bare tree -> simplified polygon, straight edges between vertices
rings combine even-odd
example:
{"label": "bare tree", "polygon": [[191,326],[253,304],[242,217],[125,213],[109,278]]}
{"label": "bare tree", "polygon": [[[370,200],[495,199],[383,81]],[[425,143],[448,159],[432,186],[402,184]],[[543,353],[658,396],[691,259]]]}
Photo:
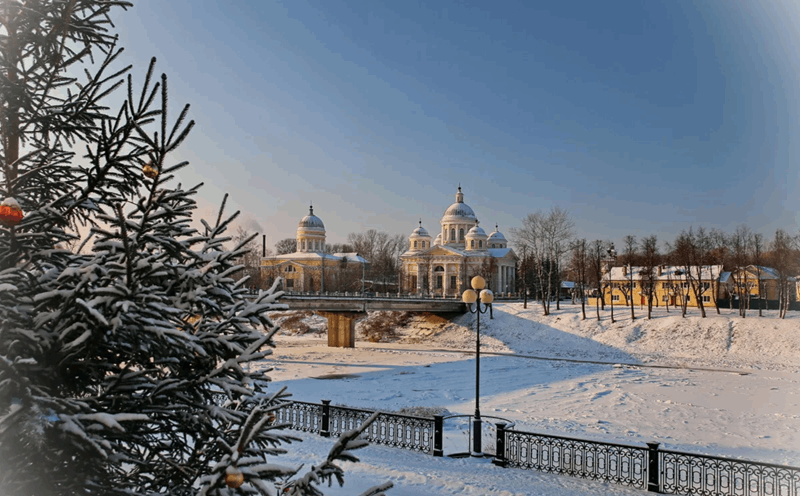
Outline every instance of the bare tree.
{"label": "bare tree", "polygon": [[771,251],[769,258],[771,266],[776,270],[778,277],[778,285],[779,317],[783,320],[790,305],[790,299],[792,295],[791,286],[792,277],[800,272],[800,259],[796,250],[792,250],[793,240],[783,229],[778,229],[775,233],[774,237],[770,245]]}
{"label": "bare tree", "polygon": [[577,287],[575,290],[581,301],[582,320],[586,320],[585,297],[585,289],[587,282],[588,258],[586,238],[578,239],[573,245],[571,265]]}
{"label": "bare tree", "polygon": [[763,315],[764,287],[762,275],[762,270],[764,251],[764,242],[763,235],[756,233],[752,237],[752,259],[755,266],[757,278],[756,287],[757,287],[759,303],[759,317],[763,317]]}
{"label": "bare tree", "polygon": [[[243,266],[242,270],[232,276],[236,280],[248,277],[245,286],[253,290],[258,289],[263,289],[265,286],[261,267],[262,251],[258,244],[256,239],[257,233],[249,233],[239,226],[233,238],[234,246],[243,241],[250,238],[245,247],[248,251],[239,258],[238,263]],[[267,250],[267,256],[271,255],[271,251]]]}
{"label": "bare tree", "polygon": [[545,278],[544,261],[547,253],[543,226],[545,221],[545,216],[540,212],[534,212],[523,219],[521,228],[511,228],[512,241],[520,251],[525,251],[528,255],[527,259],[532,269],[532,275],[534,291],[540,299],[544,315],[549,315],[549,309],[545,301],[547,297],[542,282]]}
{"label": "bare tree", "polygon": [[275,251],[276,255],[280,255],[289,254],[293,253],[297,251],[297,242],[295,238],[286,238],[279,241],[275,244]]}
{"label": "bare tree", "polygon": [[[551,209],[543,225],[549,261],[548,268],[548,292],[555,289],[556,303],[556,308],[560,310],[561,268],[564,264],[564,258],[570,247],[570,241],[574,234],[574,223],[566,210],[556,206]],[[549,311],[550,294],[548,294],[547,302]]]}
{"label": "bare tree", "polygon": [[730,248],[732,256],[732,269],[731,276],[733,280],[739,301],[739,313],[742,318],[746,318],[746,311],[749,307],[750,293],[753,286],[753,281],[749,279],[747,268],[750,261],[752,246],[753,235],[750,229],[744,225],[740,225],[730,238]]}
{"label": "bare tree", "polygon": [[[722,265],[723,269],[729,265],[730,261],[729,236],[721,230],[711,230],[708,236],[710,249],[708,253],[708,260],[710,264]],[[712,291],[712,295],[717,314],[720,314],[718,295],[721,289],[722,279],[720,273],[718,276],[718,285],[715,291]],[[729,282],[726,285],[726,291],[729,302],[729,311],[732,307],[733,293],[731,289],[733,283]]]}
{"label": "bare tree", "polygon": [[373,229],[360,233],[349,233],[348,238],[348,244],[361,256],[370,262],[368,277],[373,281],[373,285],[379,284],[385,292],[390,286],[396,291],[399,287],[402,267],[399,256],[407,250],[407,238],[401,234],[393,235]]}
{"label": "bare tree", "polygon": [[[492,283],[496,277],[497,271],[497,260],[493,257],[485,257],[482,262],[478,270],[478,274],[486,280],[486,284],[489,288],[493,287]],[[462,274],[466,271],[462,269]],[[465,265],[467,260],[464,260]],[[498,290],[500,289],[498,286]]]}
{"label": "bare tree", "polygon": [[657,242],[657,237],[654,235],[643,239],[641,244],[642,252],[642,266],[640,272],[640,280],[643,294],[647,300],[647,318],[651,320],[652,316],[653,300],[657,293],[658,278],[660,270],[660,263]]}
{"label": "bare tree", "polygon": [[330,244],[326,243],[324,247],[324,253],[332,254],[339,253],[352,253],[356,251],[353,246],[349,244],[336,243]]}
{"label": "bare tree", "polygon": [[[681,268],[681,272],[685,280],[682,285],[681,297],[683,298],[682,305],[684,315],[690,297],[689,290],[693,294],[702,317],[706,317],[705,310],[702,299],[702,294],[705,288],[703,286],[703,263],[698,244],[697,237],[691,227],[688,231],[681,231],[672,246],[672,253],[675,264]],[[704,230],[702,235],[705,236]]]}
{"label": "bare tree", "polygon": [[600,240],[594,240],[589,247],[587,261],[588,265],[587,269],[587,283],[593,286],[596,297],[596,308],[597,320],[600,321],[600,309],[605,310],[603,282],[602,280],[603,256],[605,252],[605,243]]}
{"label": "bare tree", "polygon": [[635,320],[633,296],[634,298],[634,284],[633,280],[634,276],[634,266],[637,244],[635,236],[631,235],[628,235],[623,238],[624,250],[624,263],[628,266],[627,271],[627,275],[629,282],[628,287],[624,289],[621,289],[627,300],[630,305],[631,315],[632,320]]}

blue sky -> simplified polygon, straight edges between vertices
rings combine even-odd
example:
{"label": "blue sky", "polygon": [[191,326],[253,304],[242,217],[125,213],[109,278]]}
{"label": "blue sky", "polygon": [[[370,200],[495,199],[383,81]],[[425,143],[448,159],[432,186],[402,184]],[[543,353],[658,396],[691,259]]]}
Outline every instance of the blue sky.
{"label": "blue sky", "polygon": [[242,211],[242,225],[266,233],[269,245],[293,234],[310,201],[326,225],[329,242],[343,242],[348,233],[372,228],[408,235],[420,219],[432,233],[459,185],[486,229],[497,223],[506,235],[529,213],[558,205],[572,213],[579,237],[617,240],[628,234],[671,240],[681,229],[700,226],[732,230],[742,222],[770,237],[777,227],[796,233],[800,224],[798,161],[800,157],[800,59],[797,54],[800,6],[791,1],[689,1],[440,2],[246,1],[211,2],[146,0],[116,18],[127,62],[134,62],[140,80],[151,55],[159,58],[158,70],[168,73],[173,106],[190,102],[197,127],[174,159],[192,161],[181,179],[186,184],[204,181],[200,209],[208,218],[226,191],[231,194],[231,206]]}

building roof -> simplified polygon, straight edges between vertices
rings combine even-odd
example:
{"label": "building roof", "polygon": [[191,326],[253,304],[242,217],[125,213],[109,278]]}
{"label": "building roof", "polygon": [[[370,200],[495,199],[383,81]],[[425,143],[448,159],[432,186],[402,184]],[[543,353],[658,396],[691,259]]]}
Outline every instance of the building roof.
{"label": "building roof", "polygon": [[300,262],[307,261],[316,261],[323,260],[340,262],[345,259],[348,262],[369,264],[369,261],[365,259],[356,253],[335,253],[335,254],[315,252],[295,252],[293,253],[267,257],[263,257],[266,259],[272,259],[289,262],[294,261]]}
{"label": "building roof", "polygon": [[[684,272],[684,267],[676,266],[661,266],[661,275],[658,274],[658,268],[656,267],[653,274],[655,280],[663,281],[674,280],[686,280],[686,275]],[[702,266],[701,278],[706,281],[715,280],[722,274],[722,265]],[[628,280],[630,276],[626,274],[626,267],[612,267],[609,272],[603,276],[603,280],[609,281]],[[631,267],[633,274],[632,280],[641,280],[644,267],[638,266]],[[693,266],[691,274],[695,278],[697,274],[697,266]]]}
{"label": "building roof", "polygon": [[358,253],[353,252],[351,253],[335,253],[334,256],[347,261],[348,262],[360,263],[365,264],[369,264],[370,262],[359,255]]}

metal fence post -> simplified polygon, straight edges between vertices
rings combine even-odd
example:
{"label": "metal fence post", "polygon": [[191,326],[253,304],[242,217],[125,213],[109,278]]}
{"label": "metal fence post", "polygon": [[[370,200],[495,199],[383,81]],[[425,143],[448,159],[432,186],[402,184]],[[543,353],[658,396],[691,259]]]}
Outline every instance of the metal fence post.
{"label": "metal fence post", "polygon": [[506,423],[496,423],[496,453],[495,457],[491,462],[497,466],[504,467],[508,464],[505,456],[505,447],[506,427]]}
{"label": "metal fence post", "polygon": [[658,451],[659,443],[655,442],[647,442],[648,450],[648,492],[659,492],[660,486],[660,476],[658,458]]}
{"label": "metal fence post", "polygon": [[433,456],[438,457],[443,457],[443,424],[444,416],[440,415],[434,415],[434,439]]}
{"label": "metal fence post", "polygon": [[324,437],[330,437],[330,404],[331,400],[322,400],[322,414],[320,430],[319,434]]}

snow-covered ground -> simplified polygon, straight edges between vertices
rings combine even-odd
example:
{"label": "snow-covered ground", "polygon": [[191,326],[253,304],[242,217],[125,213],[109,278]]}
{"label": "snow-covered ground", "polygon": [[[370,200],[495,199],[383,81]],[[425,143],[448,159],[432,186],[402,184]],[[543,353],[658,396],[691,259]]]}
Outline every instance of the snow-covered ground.
{"label": "snow-covered ground", "polygon": [[[726,309],[703,320],[695,309],[685,319],[676,311],[656,310],[652,321],[637,307],[635,321],[631,321],[629,308],[615,307],[616,323],[611,324],[607,309],[597,323],[594,308],[587,308],[587,320],[581,320],[580,306],[562,302],[562,309],[544,317],[535,302],[523,309],[521,303],[495,304],[494,318],[481,317],[481,413],[514,421],[518,429],[613,442],[641,444],[654,440],[671,449],[800,466],[800,313],[791,311],[783,321],[773,311],[760,318],[751,310],[745,320]],[[266,362],[277,385],[286,385],[297,400],[317,402],[322,399],[349,406],[392,411],[414,407],[438,407],[452,413],[471,414],[475,408],[474,315],[466,314],[449,323],[418,317],[391,343],[368,343],[359,336],[355,349],[327,348],[324,334],[279,335],[274,355]],[[359,452],[363,462],[348,466],[345,487],[327,494],[355,494],[375,483],[392,480],[394,495],[543,494],[630,494],[642,492],[590,481],[520,470],[497,468],[484,460],[436,458],[387,447],[371,446]],[[282,463],[315,463],[323,458],[332,440],[304,434],[305,442],[291,448],[291,454],[280,458]],[[466,432],[449,431],[445,452],[467,451]],[[324,319],[311,317],[310,326],[324,332]]]}

